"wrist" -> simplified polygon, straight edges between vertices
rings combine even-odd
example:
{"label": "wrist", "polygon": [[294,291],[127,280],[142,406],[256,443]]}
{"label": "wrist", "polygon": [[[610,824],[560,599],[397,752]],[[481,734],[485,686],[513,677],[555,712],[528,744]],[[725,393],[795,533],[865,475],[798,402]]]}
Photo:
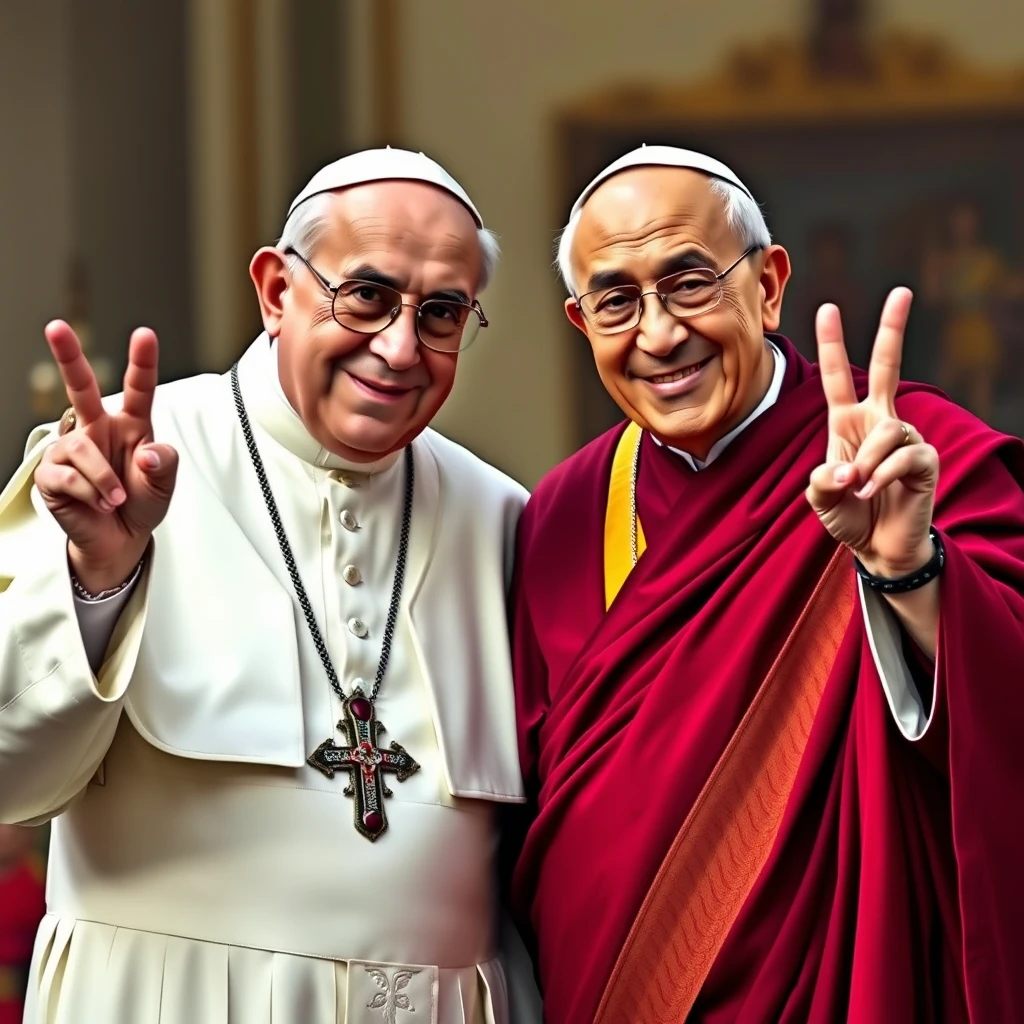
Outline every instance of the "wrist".
{"label": "wrist", "polygon": [[873,576],[889,579],[897,579],[914,574],[926,566],[931,560],[935,553],[935,548],[929,533],[922,540],[911,554],[896,561],[882,559],[875,557],[857,554],[858,559],[863,567]]}
{"label": "wrist", "polygon": [[[898,575],[884,575],[873,572],[855,556],[854,561],[856,571],[863,585],[888,597],[909,594],[929,586],[942,572],[945,562],[945,546],[941,536],[932,526],[929,530],[929,537],[932,547],[932,552],[928,561]],[[914,564],[908,559],[907,564]]]}
{"label": "wrist", "polygon": [[120,589],[131,579],[143,558],[148,544],[140,550],[130,549],[121,552],[114,558],[107,561],[97,562],[80,551],[73,543],[69,542],[67,553],[69,570],[73,580],[79,585],[75,589],[80,596],[90,595],[95,596]]}

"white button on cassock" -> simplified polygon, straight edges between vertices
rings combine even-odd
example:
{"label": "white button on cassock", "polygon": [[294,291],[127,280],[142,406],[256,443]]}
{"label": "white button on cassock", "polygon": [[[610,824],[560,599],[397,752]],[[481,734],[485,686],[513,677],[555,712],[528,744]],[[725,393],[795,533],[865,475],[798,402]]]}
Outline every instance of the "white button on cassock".
{"label": "white button on cassock", "polygon": [[358,524],[356,519],[352,512],[346,509],[341,512],[340,517],[341,523],[346,530],[353,531],[357,529]]}
{"label": "white button on cassock", "polygon": [[347,624],[351,633],[360,639],[368,637],[369,630],[363,621],[357,618],[350,618]]}
{"label": "white button on cassock", "polygon": [[349,564],[344,567],[342,575],[345,582],[350,585],[354,586],[360,583],[362,579],[360,571],[355,565]]}

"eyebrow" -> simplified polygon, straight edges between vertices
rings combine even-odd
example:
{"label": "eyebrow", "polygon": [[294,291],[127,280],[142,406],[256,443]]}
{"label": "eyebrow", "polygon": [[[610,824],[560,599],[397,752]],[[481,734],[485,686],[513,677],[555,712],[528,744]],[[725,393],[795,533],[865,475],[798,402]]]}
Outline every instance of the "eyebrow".
{"label": "eyebrow", "polygon": [[[715,269],[713,262],[708,256],[697,250],[690,249],[672,255],[660,264],[656,271],[656,280],[684,271],[696,269]],[[591,292],[636,283],[629,273],[619,269],[597,271],[587,282],[587,291]]]}
{"label": "eyebrow", "polygon": [[[355,268],[348,277],[379,285],[401,293],[402,289],[401,282],[368,264],[364,264]],[[467,293],[459,289],[448,289],[434,292],[424,297],[424,299],[443,300],[463,303],[468,305],[471,301]]]}
{"label": "eyebrow", "polygon": [[368,264],[361,264],[345,276],[350,279],[356,279],[379,285],[397,291],[401,292],[401,285],[399,281]]}

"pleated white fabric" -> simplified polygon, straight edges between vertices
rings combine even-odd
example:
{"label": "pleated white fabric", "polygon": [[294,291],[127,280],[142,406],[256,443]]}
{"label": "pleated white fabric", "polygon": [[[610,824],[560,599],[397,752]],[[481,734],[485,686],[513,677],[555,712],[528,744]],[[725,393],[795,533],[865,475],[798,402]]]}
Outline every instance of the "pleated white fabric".
{"label": "pleated white fabric", "polygon": [[[63,918],[50,914],[44,919],[37,938],[34,979],[24,1020],[33,1024],[333,1024],[385,1024],[384,1007],[374,1009],[348,997],[348,963],[211,943]],[[436,1024],[506,1024],[506,983],[501,964],[497,959],[474,967],[437,971]],[[430,1007],[413,1003],[411,1010],[397,1012],[397,1021],[431,1022]]]}

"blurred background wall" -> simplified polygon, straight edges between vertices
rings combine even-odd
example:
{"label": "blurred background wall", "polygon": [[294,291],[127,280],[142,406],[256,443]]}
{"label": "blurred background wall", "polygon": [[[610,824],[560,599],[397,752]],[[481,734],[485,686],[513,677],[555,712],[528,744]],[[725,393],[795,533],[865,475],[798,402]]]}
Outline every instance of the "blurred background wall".
{"label": "blurred background wall", "polygon": [[[987,366],[967,374],[996,381],[983,416],[1018,432],[1016,272],[1024,256],[1019,154],[1009,141],[1024,111],[1024,6],[1016,0],[875,0],[786,0],[721,4],[684,0],[591,0],[586,5],[534,0],[503,4],[465,0],[40,0],[4,0],[0,7],[0,301],[6,313],[0,344],[0,461],[6,474],[16,464],[29,426],[63,409],[40,329],[57,314],[82,324],[110,390],[116,390],[130,328],[148,323],[160,333],[164,377],[226,368],[259,327],[246,265],[253,250],[277,235],[288,200],[320,163],[354,149],[385,142],[424,150],[444,163],[472,194],[505,249],[499,275],[482,299],[492,325],[462,359],[458,382],[438,425],[529,485],[608,421],[582,339],[566,327],[552,246],[575,192],[606,159],[639,140],[712,143],[759,192],[776,238],[791,249],[795,265],[786,326],[799,345],[812,346],[803,309],[837,295],[858,326],[851,344],[865,352],[883,288],[902,281],[919,289],[911,370],[938,380],[947,335]],[[941,300],[955,285],[982,315],[969,322]],[[956,397],[986,402],[984,382]],[[916,159],[891,138],[918,138]],[[959,261],[941,258],[961,238]],[[939,301],[925,302],[926,278]]]}

